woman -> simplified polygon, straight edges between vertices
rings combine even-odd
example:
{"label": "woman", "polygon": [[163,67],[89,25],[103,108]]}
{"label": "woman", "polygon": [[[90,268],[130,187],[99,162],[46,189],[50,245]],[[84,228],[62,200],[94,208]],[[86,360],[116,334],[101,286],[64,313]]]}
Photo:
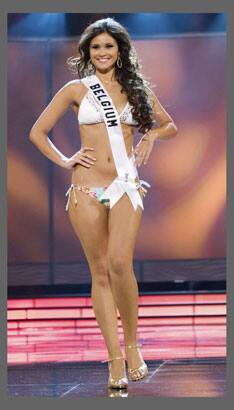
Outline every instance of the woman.
{"label": "woman", "polygon": [[[124,358],[119,344],[117,328],[117,308],[123,325],[125,348],[129,379],[133,381],[142,379],[147,373],[147,366],[143,359],[137,339],[138,299],[138,288],[133,269],[133,258],[134,248],[143,210],[143,198],[147,192],[144,186],[149,186],[147,182],[139,180],[136,166],[147,163],[156,139],[172,138],[177,132],[177,128],[169,115],[162,106],[140,73],[137,57],[126,29],[110,18],[97,21],[86,28],[79,41],[77,57],[68,58],[68,64],[77,70],[80,79],[68,82],[59,90],[33,126],[30,133],[30,139],[42,153],[59,166],[72,171],[72,183],[67,193],[67,210],[71,224],[81,243],[89,265],[92,279],[92,289],[91,294],[94,312],[107,347],[109,372],[108,387],[119,388],[127,388],[128,383]],[[68,159],[53,145],[47,135],[70,105],[78,118],[80,129],[81,149]],[[137,127],[143,136],[133,151],[134,131]]]}

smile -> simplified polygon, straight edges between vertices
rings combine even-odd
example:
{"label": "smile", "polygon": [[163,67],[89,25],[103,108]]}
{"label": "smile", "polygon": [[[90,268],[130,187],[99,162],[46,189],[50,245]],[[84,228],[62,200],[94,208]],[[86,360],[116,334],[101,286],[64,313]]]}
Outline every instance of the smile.
{"label": "smile", "polygon": [[110,58],[101,58],[97,59],[99,62],[106,62],[110,60]]}

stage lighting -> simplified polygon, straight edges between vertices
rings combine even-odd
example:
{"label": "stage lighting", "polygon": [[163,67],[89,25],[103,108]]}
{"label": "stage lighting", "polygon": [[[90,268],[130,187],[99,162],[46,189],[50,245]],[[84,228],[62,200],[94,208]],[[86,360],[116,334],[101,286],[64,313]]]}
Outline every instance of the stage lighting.
{"label": "stage lighting", "polygon": [[9,28],[9,36],[26,37],[28,36],[37,37],[64,36],[66,34],[65,15],[64,13],[32,13],[25,15],[25,17],[18,21]]}

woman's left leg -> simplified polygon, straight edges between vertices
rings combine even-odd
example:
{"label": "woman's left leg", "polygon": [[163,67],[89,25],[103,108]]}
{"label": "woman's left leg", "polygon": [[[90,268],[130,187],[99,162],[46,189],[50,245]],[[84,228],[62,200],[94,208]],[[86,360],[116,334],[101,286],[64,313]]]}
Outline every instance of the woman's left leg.
{"label": "woman's left leg", "polygon": [[[138,303],[138,287],[135,275],[133,269],[133,257],[136,239],[142,215],[142,209],[138,207],[137,210],[134,209],[127,195],[126,193],[109,212],[109,234],[107,258],[110,275],[110,279],[111,287],[115,302],[119,311],[123,327],[125,344],[130,345],[136,344],[137,340]],[[137,349],[126,350],[129,368],[134,368],[139,367],[142,363],[142,357],[140,353]]]}

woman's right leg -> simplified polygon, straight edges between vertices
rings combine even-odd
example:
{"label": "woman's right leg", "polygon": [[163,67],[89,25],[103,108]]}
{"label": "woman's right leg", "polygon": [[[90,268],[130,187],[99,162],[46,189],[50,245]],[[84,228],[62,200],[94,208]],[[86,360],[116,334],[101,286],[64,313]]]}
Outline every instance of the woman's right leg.
{"label": "woman's right leg", "polygon": [[[92,290],[91,295],[95,316],[105,341],[110,359],[122,355],[118,338],[117,319],[117,311],[110,285],[109,273],[107,266],[108,223],[108,210],[104,205],[100,204],[97,200],[82,192],[76,192],[77,200],[77,204],[75,207],[73,195],[71,197],[68,212],[70,221],[76,234],[79,239],[88,262],[92,279]],[[123,373],[123,367],[122,360],[113,361],[112,368],[112,377],[122,377]]]}

